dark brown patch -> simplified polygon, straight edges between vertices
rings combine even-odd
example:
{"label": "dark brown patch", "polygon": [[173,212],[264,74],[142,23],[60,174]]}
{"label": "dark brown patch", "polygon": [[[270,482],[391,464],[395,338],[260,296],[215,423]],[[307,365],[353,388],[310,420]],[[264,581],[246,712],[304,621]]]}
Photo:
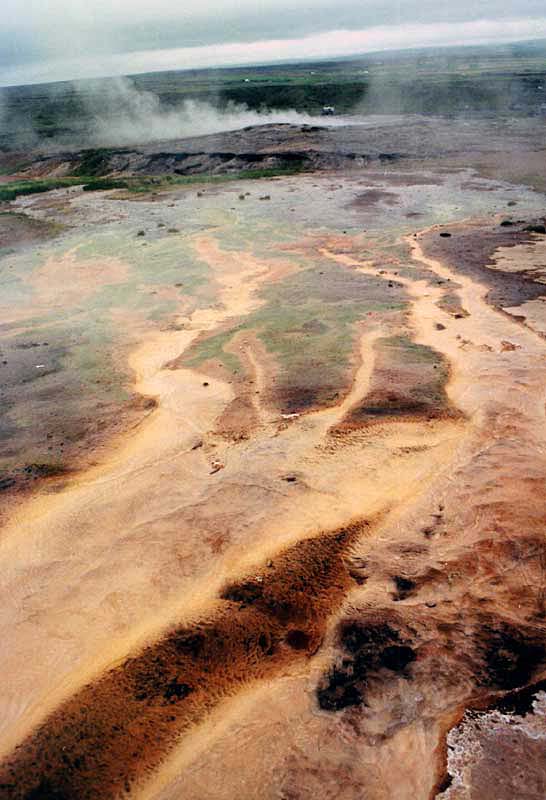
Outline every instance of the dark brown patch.
{"label": "dark brown patch", "polygon": [[[23,497],[40,487],[47,481],[51,489],[63,484],[59,479],[67,477],[88,466],[102,445],[116,435],[136,425],[157,407],[157,399],[133,393],[123,403],[103,402],[91,392],[82,396],[81,400],[62,383],[63,372],[59,374],[54,387],[35,390],[21,385],[17,376],[11,385],[4,384],[4,389],[23,403],[23,399],[36,399],[41,402],[40,407],[41,416],[36,417],[36,425],[14,426],[6,414],[0,422],[0,457],[7,466],[0,476],[0,491],[15,497]],[[63,415],[58,413],[58,403],[62,388],[70,396],[63,408]],[[4,408],[17,405],[14,399],[13,403],[5,402]],[[22,348],[23,355],[33,351],[28,348]],[[30,457],[38,460],[27,461]]]}
{"label": "dark brown patch", "polygon": [[533,711],[533,703],[536,697],[539,692],[546,692],[546,679],[526,688],[508,693],[493,705],[492,708],[502,713],[523,716]]}
{"label": "dark brown patch", "polygon": [[445,390],[448,374],[447,363],[440,353],[430,348],[415,344],[405,336],[394,336],[376,341],[375,349],[376,357],[369,391],[360,404],[350,410],[338,429],[358,427],[369,425],[380,420],[402,418],[420,418],[433,419],[459,416],[449,403]]}
{"label": "dark brown patch", "polygon": [[298,650],[305,650],[309,649],[311,641],[308,633],[297,629],[289,630],[286,636],[286,643],[292,648]]}
{"label": "dark brown patch", "polygon": [[386,622],[378,621],[368,623],[358,620],[350,620],[341,624],[338,633],[340,646],[345,654],[340,663],[336,665],[324,676],[317,689],[317,697],[320,708],[327,711],[336,711],[364,703],[369,680],[384,669],[394,673],[405,674],[407,668],[416,658],[415,651],[396,629]]}
{"label": "dark brown patch", "polygon": [[438,307],[453,317],[458,319],[469,316],[468,312],[464,308],[461,304],[460,298],[456,292],[450,290],[443,294],[442,298],[437,303]]}
{"label": "dark brown patch", "polygon": [[536,636],[504,623],[497,627],[485,626],[482,632],[484,665],[480,681],[482,685],[503,690],[512,690],[526,685],[546,656],[546,649],[543,636],[541,640]]}
{"label": "dark brown patch", "polygon": [[253,390],[253,386],[249,387],[245,386],[243,381],[239,381],[237,386],[241,394],[237,396],[229,403],[220,416],[216,425],[215,431],[224,438],[234,442],[246,440],[256,428],[258,424],[258,420],[255,408],[250,396],[250,390]]}
{"label": "dark brown patch", "polygon": [[444,792],[452,785],[453,779],[451,775],[447,772],[443,778],[437,786],[435,790],[435,796]]}
{"label": "dark brown patch", "polygon": [[220,699],[248,682],[274,676],[295,659],[306,657],[315,651],[322,640],[329,615],[338,607],[351,583],[343,560],[347,549],[356,538],[367,530],[367,522],[358,524],[295,544],[253,573],[254,577],[229,584],[211,614],[188,627],[175,628],[94,680],[55,710],[27,740],[20,744],[0,768],[1,797],[11,800],[37,798],[92,800],[116,797],[147,777],[191,725],[202,718]]}
{"label": "dark brown patch", "polygon": [[34,243],[52,238],[62,230],[62,226],[45,221],[35,219],[30,217],[23,213],[17,213],[10,211],[0,212],[0,248],[11,248]]}
{"label": "dark brown patch", "polygon": [[504,308],[517,306],[546,294],[545,285],[535,281],[536,275],[526,271],[516,272],[504,272],[496,267],[492,269],[488,268],[498,247],[511,247],[532,242],[532,234],[521,224],[509,227],[475,227],[453,226],[450,230],[452,236],[448,238],[441,238],[431,233],[422,237],[421,242],[425,256],[445,262],[453,270],[476,279],[489,287],[486,299],[493,306]]}
{"label": "dark brown patch", "polygon": [[413,595],[417,589],[417,585],[415,581],[402,576],[394,576],[393,580],[396,590],[393,596],[396,601],[401,601]]}
{"label": "dark brown patch", "polygon": [[400,200],[397,194],[381,189],[370,189],[362,193],[361,193],[351,202],[350,206],[354,208],[372,208],[378,205],[380,202],[392,207],[399,204]]}

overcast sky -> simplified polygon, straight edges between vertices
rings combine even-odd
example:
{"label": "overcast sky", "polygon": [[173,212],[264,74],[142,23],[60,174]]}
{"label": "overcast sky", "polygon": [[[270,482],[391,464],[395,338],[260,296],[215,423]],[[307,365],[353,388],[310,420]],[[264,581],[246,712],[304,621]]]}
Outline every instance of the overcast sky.
{"label": "overcast sky", "polygon": [[514,41],[546,37],[546,0],[401,0],[230,0],[202,0],[185,4],[177,0],[2,0],[2,21],[0,31],[0,85],[122,74],[156,70],[264,62],[309,57],[315,58],[408,47]]}

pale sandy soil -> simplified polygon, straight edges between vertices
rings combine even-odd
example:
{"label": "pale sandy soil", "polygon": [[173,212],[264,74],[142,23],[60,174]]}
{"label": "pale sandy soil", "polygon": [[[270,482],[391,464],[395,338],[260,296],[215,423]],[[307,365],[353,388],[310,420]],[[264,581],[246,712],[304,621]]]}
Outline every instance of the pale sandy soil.
{"label": "pale sandy soil", "polygon": [[[347,600],[347,607],[372,609],[385,606],[384,570],[397,570],[404,547],[423,540],[415,521],[429,519],[440,499],[448,504],[449,528],[456,538],[437,542],[431,559],[438,568],[448,565],[459,550],[479,560],[474,544],[490,534],[491,518],[486,486],[497,483],[508,499],[519,490],[512,483],[545,475],[544,437],[545,357],[544,341],[486,305],[482,299],[484,288],[457,275],[463,304],[471,312],[468,319],[454,321],[435,306],[441,290],[407,281],[414,300],[412,318],[419,342],[429,344],[448,355],[453,373],[447,390],[452,400],[468,417],[468,423],[450,426],[450,448],[438,445],[438,430],[421,431],[416,441],[425,448],[410,465],[398,463],[394,471],[383,470],[383,508],[390,512],[374,533],[376,563],[383,571],[373,585],[355,589]],[[278,679],[275,683],[253,689],[233,700],[193,738],[182,744],[170,764],[142,796],[166,798],[298,797],[351,798],[397,798],[430,797],[442,768],[441,734],[448,718],[468,694],[468,686],[458,686],[454,675],[437,683],[430,675],[419,687],[380,694],[363,719],[340,720],[315,710],[312,691],[318,675],[331,658],[326,647],[311,667]],[[530,529],[529,519],[535,512],[542,516],[542,498],[533,492],[518,507],[510,506],[511,526]],[[407,618],[424,613],[449,619],[449,611],[426,611],[424,600],[442,605],[447,586],[432,587],[424,597],[411,602]],[[449,603],[466,606],[474,577],[468,567],[449,588]],[[394,427],[390,435],[382,430],[374,442],[376,451],[390,446],[408,444],[403,431]],[[453,277],[445,267],[423,256],[418,239],[411,241],[414,258],[443,278]],[[516,619],[522,614],[522,603],[514,608],[501,596],[493,598],[499,610]],[[506,524],[505,509],[495,508],[493,516],[496,527]],[[407,465],[420,480],[407,494]],[[503,352],[502,341],[508,339],[519,349]],[[368,486],[353,482],[353,490],[368,491]],[[528,797],[523,779],[518,797]],[[434,331],[436,321],[446,325],[443,332]],[[365,494],[364,508],[376,509]],[[459,335],[471,344],[462,348]],[[395,731],[383,741],[387,729]]]}
{"label": "pale sandy soil", "polygon": [[[296,800],[319,799],[425,800],[436,795],[445,772],[445,736],[467,707],[507,687],[482,681],[481,631],[507,625],[543,640],[546,632],[541,612],[544,504],[541,489],[546,478],[546,340],[538,334],[546,324],[537,300],[527,325],[485,302],[486,287],[427,256],[421,242],[436,231],[434,227],[396,240],[411,252],[404,275],[384,270],[383,279],[401,282],[411,299],[406,321],[415,342],[440,352],[449,363],[448,397],[457,414],[443,419],[393,419],[337,437],[332,432],[368,391],[374,367],[374,344],[388,333],[380,319],[362,329],[352,386],[336,405],[287,419],[259,401],[270,374],[251,338],[239,342],[258,391],[252,401],[257,422],[249,438],[235,444],[214,433],[217,421],[236,394],[236,385],[189,368],[165,369],[201,335],[254,311],[264,302],[259,290],[291,273],[291,262],[222,246],[219,234],[196,234],[191,241],[196,253],[211,269],[218,292],[217,303],[177,317],[178,328],[149,332],[129,357],[137,392],[157,399],[158,407],[131,435],[116,441],[98,465],[79,474],[57,493],[38,493],[14,509],[1,535],[2,604],[0,614],[2,675],[1,753],[6,756],[66,699],[170,628],[216,613],[218,594],[227,582],[254,575],[288,546],[365,518],[371,527],[350,546],[346,561],[365,564],[365,580],[351,584],[342,601],[334,604],[320,649],[286,661],[267,678],[227,687],[208,712],[175,735],[140,783],[130,788],[130,796],[162,800]],[[335,712],[317,705],[317,688],[342,655],[337,623],[351,618],[389,622],[410,642],[416,657],[410,671],[378,671],[363,702]],[[372,277],[379,273],[374,261],[360,258],[362,237],[354,232],[340,249],[326,234],[319,256]],[[46,300],[55,300],[54,282],[85,299],[86,281],[69,283],[66,275],[77,268],[77,251],[62,262],[48,262],[38,275]],[[497,262],[502,270],[543,268],[543,248],[526,245],[501,253]],[[439,308],[448,279],[469,316],[458,319]],[[105,270],[121,279],[124,265],[101,261],[86,274],[92,282]],[[397,575],[414,583],[407,596],[395,596]],[[546,661],[538,659],[531,670],[533,681],[544,676]],[[106,789],[96,797],[123,796]],[[5,798],[31,796],[6,791]]]}

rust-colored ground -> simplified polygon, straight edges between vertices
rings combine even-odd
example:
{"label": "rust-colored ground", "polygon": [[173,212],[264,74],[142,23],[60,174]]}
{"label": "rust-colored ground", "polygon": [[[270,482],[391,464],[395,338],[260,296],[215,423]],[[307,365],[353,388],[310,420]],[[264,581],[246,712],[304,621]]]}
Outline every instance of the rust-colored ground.
{"label": "rust-colored ground", "polygon": [[[139,797],[160,800],[357,800],[474,799],[499,777],[506,798],[508,776],[495,755],[496,740],[509,764],[514,757],[504,725],[513,724],[522,758],[529,752],[529,770],[519,778],[513,797],[535,798],[544,782],[544,720],[530,699],[515,724],[499,718],[524,689],[546,678],[546,557],[544,487],[546,476],[546,351],[540,234],[523,229],[539,223],[535,203],[521,224],[501,227],[502,215],[411,228],[426,208],[401,190],[439,189],[444,178],[397,174],[377,188],[378,174],[363,205],[361,179],[310,176],[270,182],[272,227],[262,229],[246,185],[202,197],[201,229],[192,217],[179,257],[206,265],[211,300],[191,303],[186,295],[168,321],[140,326],[129,357],[135,395],[153,399],[142,421],[103,450],[93,466],[68,477],[56,492],[44,487],[9,512],[0,540],[3,699],[0,797],[12,800]],[[39,265],[24,285],[34,287],[36,305],[90,299],[97,284],[115,293],[131,271],[122,259],[90,256],[81,275],[77,251]],[[126,214],[128,201],[73,197],[73,214],[107,215],[107,202]],[[362,231],[360,216],[397,211],[408,227]],[[166,197],[177,213],[189,215],[188,193]],[[317,194],[318,221],[309,221],[304,200]],[[132,324],[139,315],[130,305],[115,316]],[[316,390],[321,373],[329,386],[325,398]],[[492,715],[479,727],[469,712]],[[481,182],[467,191],[489,197]],[[251,242],[243,238],[248,224],[255,225]],[[243,192],[245,210],[232,209]]]}

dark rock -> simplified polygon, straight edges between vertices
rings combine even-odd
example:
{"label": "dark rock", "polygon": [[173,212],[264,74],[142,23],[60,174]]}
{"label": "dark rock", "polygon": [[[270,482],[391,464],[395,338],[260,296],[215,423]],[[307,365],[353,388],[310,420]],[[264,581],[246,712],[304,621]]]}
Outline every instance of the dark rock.
{"label": "dark rock", "polygon": [[14,478],[9,476],[5,477],[0,477],[0,491],[4,491],[12,487],[16,482]]}
{"label": "dark rock", "polygon": [[525,686],[533,676],[538,667],[542,665],[546,656],[546,647],[544,643],[508,624],[503,624],[493,629],[488,626],[481,632],[484,654],[484,671],[481,681],[482,685],[486,685],[498,689],[510,690]]}
{"label": "dark rock", "polygon": [[364,700],[364,693],[372,676],[377,676],[382,669],[404,674],[406,667],[417,658],[414,650],[405,642],[401,641],[399,632],[386,623],[376,623],[369,625],[355,621],[346,623],[341,628],[341,643],[348,655],[325,675],[317,691],[318,704],[323,710],[336,711],[349,707],[362,704]]}
{"label": "dark rock", "polygon": [[405,599],[413,593],[416,587],[415,582],[407,578],[400,576],[394,576],[393,580],[396,586],[396,594],[394,598],[397,601]]}

